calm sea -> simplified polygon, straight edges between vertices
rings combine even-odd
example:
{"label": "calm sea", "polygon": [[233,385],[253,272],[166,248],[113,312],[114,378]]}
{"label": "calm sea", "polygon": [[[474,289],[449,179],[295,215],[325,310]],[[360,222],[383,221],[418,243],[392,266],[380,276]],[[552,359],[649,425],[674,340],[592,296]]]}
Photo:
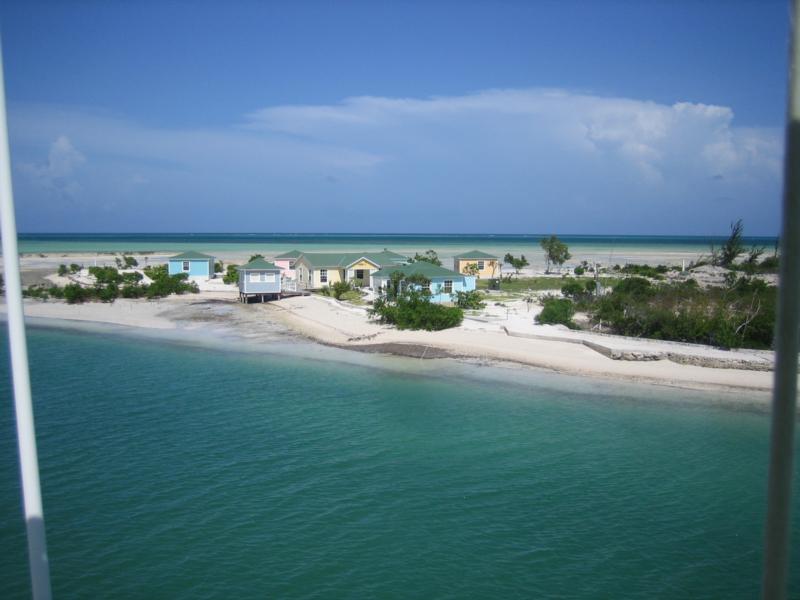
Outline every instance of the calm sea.
{"label": "calm sea", "polygon": [[[477,248],[503,256],[506,252],[534,254],[541,254],[539,243],[542,235],[474,234],[278,234],[180,234],[20,234],[19,239],[19,251],[26,253],[69,252],[132,252],[151,251],[174,252],[192,250],[211,252],[246,252],[257,250],[268,256],[294,249],[316,251],[377,250],[385,247],[400,252],[415,252],[433,248],[445,257]],[[725,240],[721,237],[669,236],[610,236],[566,235],[561,237],[575,254],[613,260],[632,252],[677,253],[697,254],[707,252],[712,243],[718,246]],[[746,238],[747,244],[763,246],[769,251],[774,247],[774,237]]]}
{"label": "calm sea", "polygon": [[[658,395],[687,400],[688,392],[649,390],[647,403],[627,396],[631,392],[586,394],[560,386],[469,380],[443,366],[438,377],[392,372],[374,367],[265,354],[246,354],[110,335],[52,329],[31,329],[29,338],[45,506],[55,596],[65,598],[642,598],[751,598],[758,597],[768,436],[767,415],[703,405],[652,401]],[[29,593],[8,375],[5,368],[0,373],[4,401],[0,419],[0,578],[4,598],[25,598]],[[793,593],[800,593],[800,568],[792,574]]]}

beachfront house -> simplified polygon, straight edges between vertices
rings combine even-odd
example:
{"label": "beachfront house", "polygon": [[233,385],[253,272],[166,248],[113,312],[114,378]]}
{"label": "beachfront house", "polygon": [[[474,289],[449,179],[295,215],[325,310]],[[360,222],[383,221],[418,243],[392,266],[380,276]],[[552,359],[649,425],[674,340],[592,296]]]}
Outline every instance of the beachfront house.
{"label": "beachfront house", "polygon": [[476,290],[476,277],[459,273],[431,263],[422,261],[409,264],[390,266],[372,274],[372,289],[381,291],[385,290],[391,279],[393,274],[400,272],[404,275],[401,281],[401,287],[405,278],[417,276],[423,276],[430,281],[431,301],[438,303],[448,303],[453,301],[452,293]]}
{"label": "beachfront house", "polygon": [[459,273],[468,274],[473,274],[480,278],[494,278],[500,276],[501,268],[500,258],[478,250],[473,250],[454,256],[454,270]]}
{"label": "beachfront house", "polygon": [[207,280],[214,277],[214,266],[215,258],[211,256],[197,252],[190,251],[171,257],[168,262],[168,274],[173,275],[184,273],[188,275],[190,279],[198,279]]}
{"label": "beachfront house", "polygon": [[245,302],[254,297],[262,302],[266,299],[280,299],[282,288],[281,268],[260,258],[257,258],[236,268],[239,276],[238,283],[240,301]]}
{"label": "beachfront house", "polygon": [[296,279],[296,275],[295,264],[297,260],[303,253],[295,249],[291,251],[275,256],[273,260],[274,264],[282,269],[284,277],[292,280]]}
{"label": "beachfront house", "polygon": [[308,289],[316,289],[331,285],[340,281],[348,281],[359,287],[369,286],[372,274],[383,268],[395,266],[407,262],[408,258],[385,249],[380,252],[352,253],[302,253],[296,260],[294,265],[297,276],[298,287]]}

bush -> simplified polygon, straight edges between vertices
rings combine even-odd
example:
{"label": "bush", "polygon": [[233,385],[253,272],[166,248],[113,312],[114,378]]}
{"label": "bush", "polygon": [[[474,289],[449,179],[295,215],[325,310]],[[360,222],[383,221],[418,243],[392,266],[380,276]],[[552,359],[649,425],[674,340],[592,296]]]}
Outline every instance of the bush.
{"label": "bush", "polygon": [[586,292],[586,288],[581,282],[574,280],[568,280],[561,288],[562,295],[573,300],[581,296]]}
{"label": "bush", "polygon": [[694,280],[655,287],[645,280],[634,278],[624,280],[609,294],[598,299],[594,306],[593,319],[607,323],[615,333],[639,337],[709,344],[726,348],[744,347],[767,348],[771,346],[775,319],[776,287],[767,286],[763,281],[733,275],[727,286],[701,289]]}
{"label": "bush", "polygon": [[120,292],[119,288],[116,283],[112,283],[105,286],[95,288],[94,294],[96,298],[103,302],[112,302],[119,296]]}
{"label": "bush", "polygon": [[344,293],[353,291],[354,289],[350,282],[346,281],[337,281],[332,284],[329,288],[330,295],[339,301]]}
{"label": "bush", "polygon": [[67,303],[72,304],[81,303],[90,298],[92,294],[88,289],[84,288],[77,284],[71,283],[63,287],[63,296]]}
{"label": "bush", "polygon": [[223,277],[223,282],[227,284],[237,284],[239,279],[238,268],[234,265],[228,265],[225,273]]}
{"label": "bush", "polygon": [[404,291],[398,295],[395,302],[391,303],[384,298],[379,298],[374,301],[373,306],[368,313],[383,323],[394,324],[398,329],[429,330],[442,330],[460,325],[463,319],[463,310],[457,307],[448,307],[430,302],[430,292],[411,288]]}
{"label": "bush", "polygon": [[620,269],[615,269],[627,274],[659,280],[663,280],[665,275],[669,270],[666,265],[659,265],[655,267],[648,265],[632,264],[634,263],[626,265]]}
{"label": "bush", "polygon": [[576,327],[572,319],[575,312],[574,306],[571,300],[564,298],[545,298],[542,311],[536,318],[537,322],[541,324],[562,324],[572,328]]}
{"label": "bush", "polygon": [[221,261],[216,261],[214,264],[214,273],[222,273],[223,271],[223,262]]}
{"label": "bush", "polygon": [[58,268],[58,272],[57,272],[59,276],[66,276],[68,271],[67,266],[64,264],[60,264]]}
{"label": "bush", "polygon": [[119,284],[124,280],[116,268],[112,267],[89,267],[89,274],[95,277],[96,282],[98,285]]}
{"label": "bush", "polygon": [[478,310],[483,308],[486,306],[483,300],[483,296],[478,290],[473,290],[471,291],[457,291],[453,294],[451,296],[456,306],[462,309],[467,309]]}
{"label": "bush", "polygon": [[81,270],[82,266],[76,263],[71,263],[69,267],[70,273],[74,274],[78,273]]}
{"label": "bush", "polygon": [[138,261],[132,256],[123,256],[124,266],[127,270],[128,269],[138,266]]}
{"label": "bush", "polygon": [[582,276],[585,272],[585,268],[581,266],[576,266],[574,269],[574,274],[577,276]]}

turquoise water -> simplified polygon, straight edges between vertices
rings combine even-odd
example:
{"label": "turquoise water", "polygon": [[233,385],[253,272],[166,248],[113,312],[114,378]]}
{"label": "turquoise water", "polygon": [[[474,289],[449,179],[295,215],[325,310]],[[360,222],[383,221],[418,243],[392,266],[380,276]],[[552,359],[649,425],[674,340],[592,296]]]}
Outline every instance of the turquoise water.
{"label": "turquoise water", "polygon": [[[269,256],[296,248],[306,251],[336,251],[390,248],[400,252],[414,252],[434,247],[443,257],[478,248],[504,256],[505,252],[522,253],[542,253],[538,243],[542,235],[472,234],[261,234],[177,234],[23,234],[19,236],[19,251],[25,253],[64,252],[104,252],[179,251],[192,250],[212,252],[248,251],[255,248]],[[611,258],[615,255],[643,249],[654,252],[681,252],[696,253],[708,252],[710,244],[720,245],[724,237],[668,236],[631,236],[565,235],[560,237],[568,243],[573,254]],[[748,244],[765,246],[769,251],[774,246],[775,237],[747,238]]]}
{"label": "turquoise water", "polygon": [[[651,401],[657,395],[689,400],[690,393],[648,390],[648,403],[612,395],[588,395],[545,384],[521,386],[456,377],[443,366],[440,377],[422,377],[363,366],[178,346],[149,340],[48,329],[30,330],[30,350],[53,584],[56,597],[183,598],[277,597],[282,598],[752,598],[758,596],[768,432],[767,415],[702,405]],[[26,597],[28,585],[8,378],[5,368],[0,375],[4,401],[0,424],[0,572],[5,599]],[[794,569],[792,589],[800,593],[800,570]]]}

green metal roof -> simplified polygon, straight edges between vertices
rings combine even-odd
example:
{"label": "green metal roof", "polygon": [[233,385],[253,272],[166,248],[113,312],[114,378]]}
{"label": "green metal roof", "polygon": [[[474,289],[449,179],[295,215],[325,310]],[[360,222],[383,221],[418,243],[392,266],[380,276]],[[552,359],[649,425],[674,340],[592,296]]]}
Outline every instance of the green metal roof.
{"label": "green metal roof", "polygon": [[183,260],[190,260],[194,259],[197,260],[201,259],[206,260],[213,260],[214,257],[201,253],[193,251],[189,251],[172,257],[171,256],[170,260],[176,260],[174,259]]}
{"label": "green metal roof", "polygon": [[302,255],[302,252],[298,250],[292,250],[287,252],[280,254],[274,257],[276,259],[288,259],[297,258]]}
{"label": "green metal roof", "polygon": [[398,262],[407,260],[407,257],[385,250],[381,252],[347,253],[303,253],[300,257],[308,263],[313,269],[326,268],[344,268],[362,258],[364,258],[376,264],[380,267],[395,266]]}
{"label": "green metal roof", "polygon": [[454,256],[455,259],[484,259],[499,260],[499,257],[491,255],[487,253],[477,250],[473,250],[468,252],[462,253]]}
{"label": "green metal roof", "polygon": [[381,269],[371,275],[377,278],[383,277],[388,278],[394,273],[401,272],[406,276],[421,275],[429,279],[446,277],[449,278],[460,278],[465,276],[446,268],[428,262],[421,261],[403,265],[397,265]]}
{"label": "green metal roof", "polygon": [[261,258],[257,258],[243,265],[237,267],[237,270],[269,270],[280,271],[280,267],[278,267],[272,263],[266,261]]}

